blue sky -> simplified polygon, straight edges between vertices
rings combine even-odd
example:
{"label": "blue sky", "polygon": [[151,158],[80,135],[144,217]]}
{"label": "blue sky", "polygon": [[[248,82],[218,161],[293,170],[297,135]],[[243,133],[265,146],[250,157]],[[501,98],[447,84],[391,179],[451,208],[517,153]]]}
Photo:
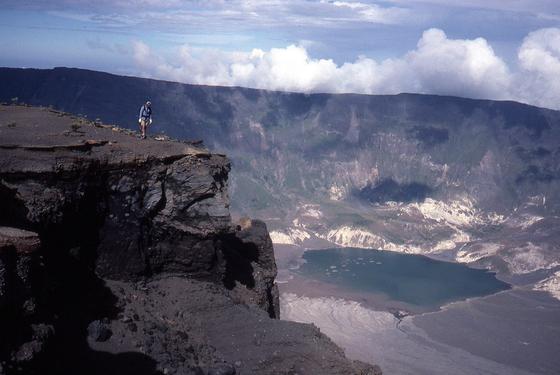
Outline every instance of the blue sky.
{"label": "blue sky", "polygon": [[443,94],[496,99],[512,99],[553,108],[560,108],[560,0],[388,0],[384,1],[284,0],[231,0],[188,1],[174,0],[88,1],[80,0],[28,1],[1,0],[0,16],[0,66],[47,68],[57,66],[71,66],[192,83],[241,86],[307,92],[334,92],[383,93],[414,92]]}

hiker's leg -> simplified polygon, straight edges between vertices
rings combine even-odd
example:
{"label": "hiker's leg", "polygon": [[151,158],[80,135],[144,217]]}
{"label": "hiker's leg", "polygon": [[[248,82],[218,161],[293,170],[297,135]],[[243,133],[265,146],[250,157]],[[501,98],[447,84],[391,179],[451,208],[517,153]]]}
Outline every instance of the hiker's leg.
{"label": "hiker's leg", "polygon": [[142,137],[145,137],[146,125],[146,120],[144,119],[142,119],[140,124]]}

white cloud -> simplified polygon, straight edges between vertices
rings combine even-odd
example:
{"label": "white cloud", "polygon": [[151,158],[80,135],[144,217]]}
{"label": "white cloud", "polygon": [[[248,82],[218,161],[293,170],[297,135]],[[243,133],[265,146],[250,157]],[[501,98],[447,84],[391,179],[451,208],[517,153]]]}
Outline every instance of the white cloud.
{"label": "white cloud", "polygon": [[205,49],[195,49],[188,46],[181,47],[173,58],[164,59],[154,54],[146,44],[137,41],[134,46],[134,57],[137,64],[148,76],[189,83],[249,87],[274,90],[341,93],[346,92],[372,94],[393,94],[401,92],[412,92],[463,96],[479,98],[520,100],[533,104],[560,109],[560,29],[544,29],[528,34],[519,51],[519,72],[513,72],[495,52],[485,39],[451,39],[440,29],[430,29],[424,32],[415,49],[398,58],[379,61],[366,57],[360,57],[355,61],[337,65],[332,59],[317,59],[310,56],[303,45],[291,45],[285,48],[273,48],[267,51],[256,49],[251,52],[227,52]]}
{"label": "white cloud", "polygon": [[530,33],[524,40],[519,50],[518,55],[521,70],[517,79],[520,83],[517,95],[522,100],[553,108],[560,108],[560,29],[556,28],[546,28]]}
{"label": "white cloud", "polygon": [[447,38],[444,32],[438,29],[426,30],[417,45],[417,49],[411,52],[405,57],[406,65],[411,70],[410,74],[418,81],[414,91],[421,92],[444,94],[459,94],[465,96],[474,96],[488,98],[503,98],[509,87],[509,73],[506,65],[494,52],[491,46],[482,38],[471,40],[455,40]]}

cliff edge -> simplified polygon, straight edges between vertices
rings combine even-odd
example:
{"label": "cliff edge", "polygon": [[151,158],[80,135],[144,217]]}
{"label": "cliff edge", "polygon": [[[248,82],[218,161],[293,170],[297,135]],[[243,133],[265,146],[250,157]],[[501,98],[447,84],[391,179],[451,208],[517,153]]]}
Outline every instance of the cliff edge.
{"label": "cliff edge", "polygon": [[230,163],[224,155],[212,154],[196,144],[156,139],[138,140],[132,132],[44,108],[17,106],[0,106],[0,337],[0,374],[69,373],[96,374],[374,374],[379,368],[345,359],[343,352],[313,326],[279,320],[278,290],[274,282],[276,271],[272,244],[264,223],[247,218],[233,224],[230,216],[227,182]]}

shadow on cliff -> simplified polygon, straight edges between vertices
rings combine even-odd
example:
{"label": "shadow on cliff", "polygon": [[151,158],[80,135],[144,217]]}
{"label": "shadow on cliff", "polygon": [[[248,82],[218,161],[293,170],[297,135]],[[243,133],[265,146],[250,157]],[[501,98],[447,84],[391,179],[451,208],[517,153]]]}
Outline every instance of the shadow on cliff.
{"label": "shadow on cliff", "polygon": [[365,201],[372,203],[385,203],[389,201],[393,201],[406,203],[417,202],[422,202],[434,193],[434,190],[429,186],[425,184],[417,182],[405,183],[401,184],[390,178],[388,179],[384,179],[374,186],[370,184],[361,189],[353,191],[353,195]]}
{"label": "shadow on cliff", "polygon": [[[88,191],[78,205],[64,208],[61,221],[48,217],[43,221],[31,223],[27,218],[29,213],[13,192],[0,184],[0,200],[5,209],[0,212],[0,226],[18,227],[37,232],[41,241],[39,270],[34,270],[32,283],[33,299],[36,303],[31,312],[21,309],[21,296],[12,301],[13,310],[5,323],[1,325],[2,344],[0,348],[0,360],[9,362],[4,368],[6,374],[67,374],[152,375],[161,373],[156,370],[156,362],[149,356],[136,352],[112,353],[93,350],[88,343],[88,327],[92,321],[108,322],[117,319],[120,311],[118,299],[95,273],[96,250],[99,240],[99,229],[103,225],[104,209],[103,197],[94,191]],[[47,338],[37,338],[37,326],[52,327],[53,333]],[[10,267],[10,272],[17,275],[15,261],[5,264]]]}
{"label": "shadow on cliff", "polygon": [[244,242],[236,236],[232,235],[230,236],[226,236],[223,240],[224,246],[222,246],[222,250],[225,260],[225,274],[223,279],[223,283],[226,288],[230,290],[234,288],[237,281],[251,289],[255,287],[255,280],[253,274],[254,269],[251,263],[258,261],[258,256],[259,252],[257,244],[248,242]]}
{"label": "shadow on cliff", "polygon": [[105,285],[104,281],[98,278],[88,266],[76,260],[70,255],[65,255],[58,257],[49,257],[48,266],[48,275],[56,275],[56,280],[52,280],[53,291],[48,302],[49,314],[54,318],[53,323],[55,331],[54,340],[45,354],[44,363],[56,374],[116,374],[145,375],[160,374],[156,370],[156,362],[148,356],[141,353],[133,352],[115,354],[93,350],[88,343],[88,325],[93,321],[107,322],[118,318],[119,308],[117,299]]}

